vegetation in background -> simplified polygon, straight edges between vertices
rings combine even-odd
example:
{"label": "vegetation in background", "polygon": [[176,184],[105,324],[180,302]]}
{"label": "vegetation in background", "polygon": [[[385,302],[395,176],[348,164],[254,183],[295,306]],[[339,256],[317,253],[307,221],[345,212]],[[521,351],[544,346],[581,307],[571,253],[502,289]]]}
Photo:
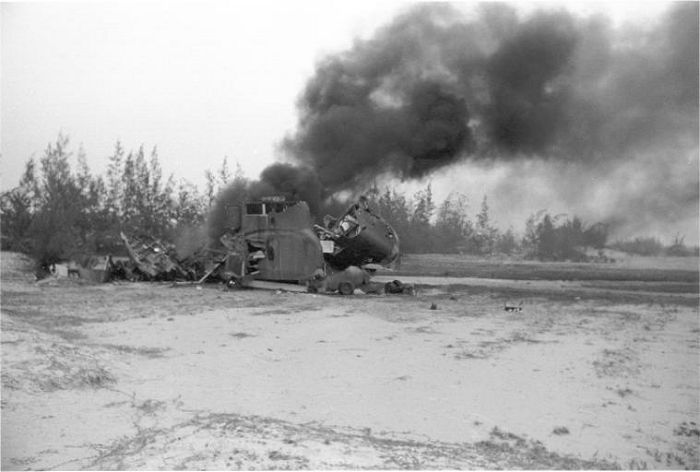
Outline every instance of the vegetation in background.
{"label": "vegetation in background", "polygon": [[617,241],[612,244],[611,248],[621,251],[633,254],[645,256],[656,256],[661,255],[664,249],[663,244],[657,238],[647,237],[638,237],[631,240],[621,241]]}
{"label": "vegetation in background", "polygon": [[639,237],[629,240],[621,241],[617,241],[611,244],[610,248],[625,252],[631,254],[646,256],[672,256],[679,257],[696,256],[700,255],[700,249],[698,246],[692,247],[685,246],[684,237],[680,235],[676,235],[672,244],[666,247],[657,238],[647,237]]}
{"label": "vegetation in background", "polygon": [[[124,251],[119,235],[120,231],[133,234],[146,234],[172,241],[182,228],[202,225],[208,209],[207,201],[194,185],[184,181],[176,184],[172,177],[163,178],[156,147],[147,158],[143,147],[127,153],[118,141],[110,158],[105,178],[91,173],[82,150],[78,150],[76,170],[70,167],[73,154],[68,150],[69,138],[60,134],[55,143],[49,144],[38,162],[30,158],[18,186],[0,195],[0,215],[2,227],[2,248],[28,253],[42,266],[70,258],[76,254],[118,254]],[[213,186],[218,184],[214,178]]]}
{"label": "vegetation in background", "polygon": [[432,191],[429,184],[425,190],[419,191],[409,200],[394,191],[387,189],[381,194],[376,187],[371,190],[368,196],[372,205],[397,231],[401,240],[402,251],[406,253],[457,253],[487,255],[501,254],[510,255],[517,254],[531,259],[587,261],[586,249],[604,249],[608,236],[607,227],[602,224],[587,226],[576,216],[571,220],[560,215],[554,217],[542,211],[528,219],[526,234],[519,240],[511,229],[501,233],[491,222],[487,197],[483,198],[479,211],[473,220],[469,218],[467,197],[461,194],[452,194],[436,208],[432,198]]}
{"label": "vegetation in background", "polygon": [[[156,147],[147,155],[143,147],[128,152],[117,141],[104,177],[91,173],[81,148],[77,153],[75,170],[71,166],[68,137],[59,135],[55,143],[49,144],[40,160],[29,159],[18,186],[0,194],[0,222],[2,226],[2,249],[19,251],[30,255],[42,266],[71,258],[78,254],[122,254],[124,249],[118,234],[149,235],[174,244],[182,257],[192,254],[207,237],[205,225],[207,218],[216,218],[216,198],[223,189],[245,188],[247,180],[239,167],[232,173],[225,158],[219,172],[206,171],[206,187],[204,192],[185,180],[175,181],[172,176],[164,178]],[[477,213],[471,218],[468,197],[458,193],[451,194],[442,202],[435,202],[429,185],[409,198],[388,188],[382,192],[375,186],[366,193],[372,207],[392,225],[400,236],[402,253],[454,253],[484,255],[504,254],[549,261],[586,261],[590,249],[604,249],[607,243],[609,229],[603,224],[588,225],[576,217],[554,216],[542,211],[527,219],[525,233],[521,238],[510,229],[501,232],[491,221],[487,196],[483,197]],[[646,238],[615,242],[608,247],[633,254],[686,256],[698,254],[698,248],[688,248],[679,234],[671,246],[665,248],[658,239]],[[326,210],[332,212],[333,201]],[[232,181],[240,184],[225,186]]]}

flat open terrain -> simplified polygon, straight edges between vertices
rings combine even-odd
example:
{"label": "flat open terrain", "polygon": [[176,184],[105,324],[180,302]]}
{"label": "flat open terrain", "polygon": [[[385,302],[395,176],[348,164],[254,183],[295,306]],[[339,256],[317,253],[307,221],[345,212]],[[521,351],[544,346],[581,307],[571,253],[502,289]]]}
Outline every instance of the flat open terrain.
{"label": "flat open terrain", "polygon": [[[417,296],[356,295],[352,297],[255,290],[229,291],[217,285],[172,287],[168,284],[128,283],[90,285],[68,280],[35,282],[27,260],[15,254],[2,253],[2,469],[184,469],[375,468],[465,469],[700,468],[700,320],[698,310],[697,260],[628,260],[606,265],[516,263],[429,256],[405,257],[399,272],[380,276],[377,280],[403,279],[418,284]],[[505,304],[522,307],[520,311],[504,311]]]}
{"label": "flat open terrain", "polygon": [[409,255],[403,256],[396,275],[407,275],[470,277],[527,280],[590,280],[691,283],[697,286],[699,278],[697,257],[636,257],[613,251],[608,251],[615,263],[570,263],[515,260],[506,257],[489,259],[467,255],[425,254]]}

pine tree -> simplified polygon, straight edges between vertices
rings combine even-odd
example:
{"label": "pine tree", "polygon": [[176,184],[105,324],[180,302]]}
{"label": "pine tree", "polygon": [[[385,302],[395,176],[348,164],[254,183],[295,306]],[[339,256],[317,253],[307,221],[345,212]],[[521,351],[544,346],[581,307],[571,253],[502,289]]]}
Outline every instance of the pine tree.
{"label": "pine tree", "polygon": [[134,231],[137,226],[134,221],[137,213],[136,203],[137,197],[137,189],[138,185],[136,181],[134,160],[133,153],[129,151],[124,162],[121,179],[122,185],[122,190],[120,206],[121,212],[120,227],[128,232]]}
{"label": "pine tree", "polygon": [[407,251],[412,252],[429,252],[433,250],[434,242],[431,233],[431,219],[435,208],[433,202],[431,185],[428,183],[426,189],[415,193],[413,199],[413,209],[407,230],[403,239]]}
{"label": "pine tree", "polygon": [[494,250],[498,236],[498,230],[490,224],[489,210],[487,196],[484,195],[480,211],[476,218],[476,226],[474,234],[472,238],[477,252],[481,254],[492,254]]}
{"label": "pine tree", "polygon": [[151,154],[149,169],[151,187],[147,198],[148,202],[148,215],[153,233],[159,237],[165,236],[177,223],[175,216],[174,202],[172,196],[174,189],[174,183],[172,175],[163,183],[162,169],[158,157],[157,148],[154,147]]}
{"label": "pine tree", "polygon": [[417,192],[414,196],[414,209],[411,222],[419,226],[424,226],[429,225],[435,208],[432,198],[432,193],[431,184],[428,184],[425,190]]}
{"label": "pine tree", "polygon": [[174,218],[176,219],[178,226],[195,226],[203,224],[206,214],[206,208],[207,204],[204,196],[199,194],[197,187],[182,179],[178,184],[176,201],[174,209]]}
{"label": "pine tree", "polygon": [[498,237],[496,244],[496,251],[502,254],[511,255],[518,251],[518,243],[512,228],[510,228],[507,230]]}
{"label": "pine tree", "polygon": [[2,230],[2,250],[30,251],[31,245],[29,234],[31,224],[39,204],[37,198],[39,190],[35,172],[35,160],[30,158],[25,165],[25,170],[20,180],[19,187],[0,193],[0,226]]}
{"label": "pine tree", "polygon": [[466,215],[467,203],[466,195],[452,193],[443,201],[438,210],[437,217],[434,229],[434,238],[436,247],[445,252],[459,252],[466,249],[466,239],[472,232],[472,224]]}
{"label": "pine tree", "polygon": [[77,187],[80,189],[80,200],[79,205],[80,211],[76,220],[76,224],[77,230],[80,236],[80,244],[89,252],[95,252],[97,249],[98,232],[104,231],[107,223],[107,216],[105,210],[105,189],[104,184],[101,178],[93,176],[89,169],[84,151],[81,145],[78,152],[77,165],[77,171],[75,179]]}
{"label": "pine tree", "polygon": [[38,185],[38,210],[32,221],[29,231],[31,239],[31,251],[37,262],[41,265],[54,263],[64,258],[79,247],[83,243],[78,232],[82,209],[81,190],[78,186],[77,181],[71,173],[69,161],[70,154],[67,150],[69,140],[67,136],[59,134],[56,143],[48,145],[43,157],[40,159],[41,175]]}
{"label": "pine tree", "polygon": [[556,244],[556,237],[554,223],[552,218],[549,214],[545,214],[542,222],[537,225],[537,255],[540,260],[555,260]]}
{"label": "pine tree", "polygon": [[107,170],[106,186],[107,190],[106,205],[108,211],[116,220],[123,217],[124,208],[123,207],[125,182],[123,178],[124,174],[124,150],[120,142],[116,141],[114,153],[108,157],[109,164]]}
{"label": "pine tree", "polygon": [[[230,172],[228,168],[228,163],[227,161],[229,157],[225,156],[222,163],[222,166],[219,172],[219,181],[222,187],[228,183],[231,178]],[[237,172],[242,171],[239,164],[237,162]]]}

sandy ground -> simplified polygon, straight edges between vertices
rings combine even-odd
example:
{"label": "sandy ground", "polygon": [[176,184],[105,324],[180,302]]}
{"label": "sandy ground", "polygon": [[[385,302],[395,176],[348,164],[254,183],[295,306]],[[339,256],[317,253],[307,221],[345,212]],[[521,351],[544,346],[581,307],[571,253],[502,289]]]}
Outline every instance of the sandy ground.
{"label": "sandy ground", "polygon": [[[700,468],[700,321],[696,294],[670,298],[636,290],[632,303],[590,288],[557,283],[541,286],[523,281],[503,283],[446,280],[421,289],[416,297],[356,295],[349,297],[268,291],[228,291],[216,286],[174,288],[166,284],[121,284],[85,285],[64,280],[35,284],[18,256],[2,254],[2,469],[87,469],[472,468]],[[522,311],[504,311],[504,305],[522,303]]]}

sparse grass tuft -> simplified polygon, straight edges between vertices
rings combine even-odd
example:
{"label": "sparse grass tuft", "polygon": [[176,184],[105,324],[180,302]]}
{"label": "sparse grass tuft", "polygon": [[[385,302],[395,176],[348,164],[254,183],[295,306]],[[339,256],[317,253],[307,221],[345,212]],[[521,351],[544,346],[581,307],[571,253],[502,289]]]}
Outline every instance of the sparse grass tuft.
{"label": "sparse grass tuft", "polygon": [[628,388],[623,388],[625,389],[618,389],[616,392],[620,397],[625,398],[625,397],[634,393],[633,390],[632,390]]}
{"label": "sparse grass tuft", "polygon": [[148,399],[138,404],[134,404],[134,408],[135,408],[145,415],[154,415],[154,413],[165,408],[165,402],[157,400]]}
{"label": "sparse grass tuft", "polygon": [[243,332],[237,332],[233,333],[230,333],[230,337],[231,336],[238,339],[242,339],[250,337],[255,337],[255,335]]}
{"label": "sparse grass tuft", "polygon": [[697,423],[693,421],[687,422],[683,421],[678,427],[674,429],[674,435],[679,436],[694,437],[692,436],[700,437],[700,430]]}
{"label": "sparse grass tuft", "polygon": [[75,367],[70,368],[64,364],[56,363],[52,371],[53,375],[38,380],[40,389],[44,391],[51,391],[72,389],[89,388],[95,389],[104,388],[116,382],[115,377],[101,366],[97,366],[75,368]]}
{"label": "sparse grass tuft", "polygon": [[102,344],[101,346],[124,353],[130,354],[134,354],[146,357],[153,358],[160,358],[164,356],[164,353],[168,351],[169,349],[158,348],[154,347],[136,347],[125,345],[106,344]]}

